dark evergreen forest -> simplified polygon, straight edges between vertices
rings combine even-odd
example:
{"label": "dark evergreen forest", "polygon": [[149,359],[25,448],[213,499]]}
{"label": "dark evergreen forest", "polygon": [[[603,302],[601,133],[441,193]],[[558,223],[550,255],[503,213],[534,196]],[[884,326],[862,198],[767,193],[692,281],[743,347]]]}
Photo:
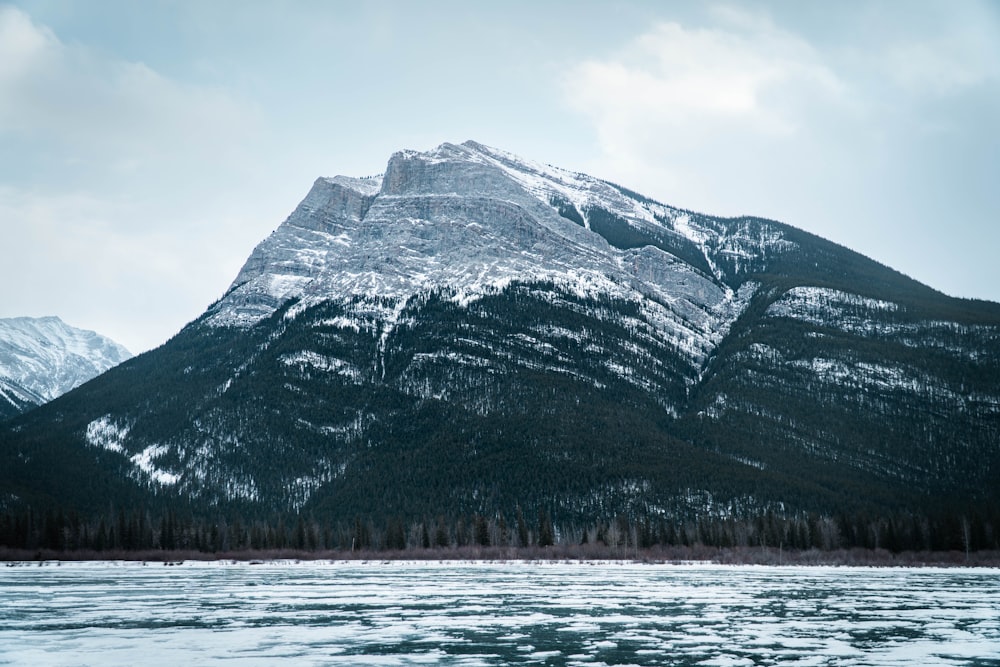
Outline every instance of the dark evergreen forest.
{"label": "dark evergreen forest", "polygon": [[[801,250],[757,263],[716,251],[714,256],[736,287],[748,280],[760,284],[747,308],[707,359],[694,361],[633,301],[573,293],[552,282],[511,283],[465,304],[451,290],[429,290],[406,301],[391,325],[377,315],[401,306],[389,299],[349,297],[302,308],[293,300],[250,329],[218,328],[196,320],[161,348],[136,357],[61,398],[0,425],[0,546],[24,550],[108,551],[399,550],[493,546],[519,548],[590,544],[643,549],[654,546],[773,547],[800,550],[974,551],[1000,549],[1000,305],[949,298],[859,255],[791,228],[779,227]],[[620,249],[654,244],[708,273],[705,256],[681,235],[647,233],[600,209],[578,210],[566,201],[551,202],[564,217],[591,227]],[[790,317],[773,307],[796,286],[856,294],[856,303],[826,322]],[[724,223],[753,237],[768,233],[778,223],[745,217]],[[899,306],[886,311],[864,304],[880,298]]]}

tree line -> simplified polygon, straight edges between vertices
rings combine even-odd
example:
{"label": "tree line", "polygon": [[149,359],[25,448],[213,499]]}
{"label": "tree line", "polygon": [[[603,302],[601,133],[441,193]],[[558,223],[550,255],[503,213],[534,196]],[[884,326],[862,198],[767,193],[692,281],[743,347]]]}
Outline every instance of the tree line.
{"label": "tree line", "polygon": [[780,516],[772,512],[744,519],[713,517],[685,520],[646,516],[635,519],[622,516],[590,523],[555,524],[546,510],[528,517],[518,508],[512,515],[406,518],[355,517],[353,521],[324,522],[302,515],[272,520],[182,516],[169,511],[155,518],[147,510],[121,510],[90,519],[71,512],[8,512],[0,515],[0,547],[15,550],[44,550],[68,553],[79,552],[194,551],[207,554],[274,550],[386,552],[480,547],[537,548],[594,544],[623,552],[656,547],[765,547],[800,551],[854,549],[884,550],[892,553],[1000,550],[1000,515],[943,513],[934,517],[907,514],[885,517],[861,514]]}

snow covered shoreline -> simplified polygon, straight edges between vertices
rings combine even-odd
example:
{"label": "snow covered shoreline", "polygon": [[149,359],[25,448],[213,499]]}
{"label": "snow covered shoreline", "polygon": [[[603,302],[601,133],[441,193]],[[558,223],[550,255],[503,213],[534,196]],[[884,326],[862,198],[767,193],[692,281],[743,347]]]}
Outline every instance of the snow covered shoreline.
{"label": "snow covered shoreline", "polygon": [[896,555],[884,550],[788,551],[772,548],[717,549],[696,547],[640,550],[591,547],[519,548],[464,548],[404,550],[400,551],[278,550],[207,553],[190,550],[162,551],[68,551],[0,549],[0,561],[8,566],[49,565],[78,562],[107,562],[173,565],[183,563],[251,564],[328,563],[391,563],[492,564],[507,563],[596,565],[601,564],[641,565],[855,567],[904,568],[1000,568],[1000,552],[992,551],[970,552],[903,552]]}

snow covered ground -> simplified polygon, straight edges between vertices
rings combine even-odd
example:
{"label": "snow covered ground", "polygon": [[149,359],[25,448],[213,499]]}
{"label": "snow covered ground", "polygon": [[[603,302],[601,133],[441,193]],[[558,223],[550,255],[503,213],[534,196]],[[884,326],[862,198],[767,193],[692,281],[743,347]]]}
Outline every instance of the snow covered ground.
{"label": "snow covered ground", "polygon": [[1000,659],[1000,570],[827,568],[595,563],[360,563],[356,562],[190,563],[179,565],[105,562],[28,565],[0,568],[0,665],[361,665],[510,665],[941,665],[996,664]]}

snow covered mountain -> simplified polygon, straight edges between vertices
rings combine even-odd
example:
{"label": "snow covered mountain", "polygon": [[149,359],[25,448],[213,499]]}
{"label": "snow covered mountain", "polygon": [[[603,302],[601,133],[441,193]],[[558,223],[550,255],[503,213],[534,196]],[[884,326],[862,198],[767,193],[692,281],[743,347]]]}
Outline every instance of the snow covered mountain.
{"label": "snow covered mountain", "polygon": [[30,317],[0,319],[0,418],[8,417],[56,398],[132,356],[124,347],[94,332],[71,327],[57,317],[30,318]]}
{"label": "snow covered mountain", "polygon": [[[610,183],[469,142],[393,154],[382,176],[320,178],[289,218],[255,249],[224,296],[164,346],[127,363],[0,430],[0,490],[8,489],[9,502],[105,509],[109,492],[119,503],[273,516],[308,514],[341,521],[360,516],[511,515],[515,508],[567,517],[743,515],[777,512],[926,513],[1000,507],[1000,305],[950,298],[845,248],[784,224],[752,217],[719,218],[667,206]],[[82,469],[102,495],[68,484]]]}
{"label": "snow covered mountain", "polygon": [[740,296],[729,286],[750,268],[739,260],[753,260],[758,270],[772,257],[795,247],[775,228],[759,224],[719,230],[704,219],[648,200],[595,178],[528,161],[471,141],[460,145],[445,144],[425,154],[407,150],[391,156],[385,175],[363,179],[321,177],[290,218],[256,249],[209,320],[214,325],[251,326],[290,299],[297,299],[300,310],[337,296],[360,296],[357,310],[379,318],[393,318],[389,301],[397,305],[424,291],[446,289],[455,293],[451,298],[464,304],[516,282],[549,282],[580,296],[605,295],[638,303],[663,336],[682,349],[692,364],[701,364],[745,306],[747,290]]}
{"label": "snow covered mountain", "polygon": [[[417,295],[446,291],[450,301],[464,306],[514,284],[544,283],[576,298],[607,298],[635,304],[637,311],[629,323],[658,347],[681,352],[688,383],[695,382],[704,363],[745,308],[755,285],[740,286],[749,268],[764,269],[769,258],[796,247],[775,227],[757,222],[721,229],[703,218],[644,199],[598,179],[531,162],[471,141],[461,145],[445,144],[427,153],[407,151],[393,155],[382,177],[320,179],[288,220],[256,248],[225,296],[211,311],[208,322],[216,326],[250,327],[292,299],[298,301],[291,315],[332,299],[350,302],[341,322],[344,326],[380,329],[383,340],[397,324],[403,307]],[[642,386],[653,387],[656,365],[614,367],[619,375]],[[584,332],[564,331],[555,335],[582,341]],[[527,343],[543,348],[551,332]]]}

